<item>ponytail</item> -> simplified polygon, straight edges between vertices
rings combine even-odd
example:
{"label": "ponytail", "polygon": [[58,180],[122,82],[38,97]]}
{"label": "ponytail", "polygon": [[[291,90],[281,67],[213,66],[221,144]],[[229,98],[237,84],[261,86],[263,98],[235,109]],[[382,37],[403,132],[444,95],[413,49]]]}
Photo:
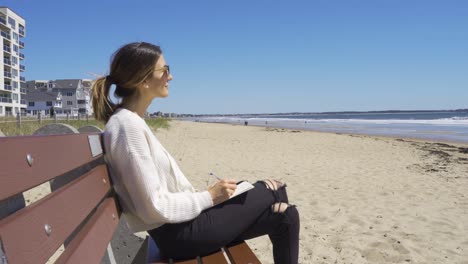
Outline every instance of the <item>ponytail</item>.
{"label": "ponytail", "polygon": [[92,102],[94,114],[96,120],[106,123],[109,119],[113,113],[115,109],[115,105],[109,98],[109,94],[112,83],[108,78],[104,77],[100,77],[93,82],[92,89]]}

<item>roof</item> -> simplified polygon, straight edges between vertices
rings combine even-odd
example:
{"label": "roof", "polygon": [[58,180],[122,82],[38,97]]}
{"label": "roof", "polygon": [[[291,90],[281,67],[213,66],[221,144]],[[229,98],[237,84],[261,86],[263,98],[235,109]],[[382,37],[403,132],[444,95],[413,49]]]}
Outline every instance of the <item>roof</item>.
{"label": "roof", "polygon": [[64,79],[62,80],[57,80],[53,81],[55,85],[54,88],[78,88],[79,85],[81,81],[81,79]]}
{"label": "roof", "polygon": [[30,101],[38,102],[43,101],[56,101],[56,100],[60,93],[58,92],[52,92],[38,91],[30,90],[23,96],[25,100]]}
{"label": "roof", "polygon": [[12,9],[10,7],[4,6],[0,6],[0,10],[2,8],[10,10],[12,12],[24,20],[25,20],[24,17],[23,17],[16,12]]}

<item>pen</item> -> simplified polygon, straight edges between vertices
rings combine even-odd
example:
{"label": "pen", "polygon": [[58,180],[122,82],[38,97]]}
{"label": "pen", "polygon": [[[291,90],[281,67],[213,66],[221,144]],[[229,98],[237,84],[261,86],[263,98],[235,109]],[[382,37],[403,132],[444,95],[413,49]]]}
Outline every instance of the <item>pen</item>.
{"label": "pen", "polygon": [[208,174],[214,177],[220,181],[223,180],[217,176],[213,173],[209,172],[211,173]]}

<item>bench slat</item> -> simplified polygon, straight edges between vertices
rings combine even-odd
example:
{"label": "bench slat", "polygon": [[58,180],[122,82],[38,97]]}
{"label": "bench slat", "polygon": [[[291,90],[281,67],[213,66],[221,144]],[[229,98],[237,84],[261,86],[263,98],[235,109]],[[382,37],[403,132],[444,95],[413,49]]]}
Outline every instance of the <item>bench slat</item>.
{"label": "bench slat", "polygon": [[[196,259],[191,259],[193,260],[179,261],[176,262],[175,260],[173,263],[176,264],[198,264],[198,260]],[[181,250],[183,250],[182,248]]]}
{"label": "bench slat", "polygon": [[254,264],[261,264],[261,263],[256,256],[245,242],[242,242],[242,243],[226,248],[226,252],[232,264],[243,264],[247,263]]}
{"label": "bench slat", "polygon": [[222,251],[218,251],[220,252],[217,252],[207,256],[201,258],[203,264],[228,264],[228,263]]}
{"label": "bench slat", "polygon": [[[82,177],[66,185],[62,188],[40,200],[36,203],[28,207],[24,208],[0,221],[0,235],[8,263],[43,263],[62,245],[64,241],[72,232],[90,213],[107,193],[110,189],[110,183],[106,165],[102,165],[95,168]],[[49,236],[46,233],[46,224],[50,226],[52,231]]]}
{"label": "bench slat", "polygon": [[106,252],[106,249],[119,222],[118,214],[116,204],[114,198],[110,197],[111,198],[106,198],[93,215],[58,259],[55,263],[58,264],[65,263],[69,264],[94,263],[99,263]]}
{"label": "bench slat", "polygon": [[[0,160],[2,165],[0,171],[0,201],[38,185],[79,166],[97,158],[92,156],[88,136],[89,134],[73,134],[69,135],[30,136],[12,137],[0,137]],[[32,166],[29,166],[27,159],[29,153],[33,159]]]}

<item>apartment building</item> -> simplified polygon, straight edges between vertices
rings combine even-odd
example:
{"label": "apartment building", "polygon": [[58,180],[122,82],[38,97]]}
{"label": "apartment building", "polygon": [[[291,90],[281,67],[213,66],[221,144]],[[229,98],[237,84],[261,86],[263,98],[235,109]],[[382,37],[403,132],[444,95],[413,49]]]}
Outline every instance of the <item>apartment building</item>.
{"label": "apartment building", "polygon": [[33,80],[26,82],[24,87],[27,92],[27,114],[36,115],[39,111],[43,114],[49,114],[51,109],[54,108],[54,112],[58,115],[63,115],[68,114],[72,116],[85,115],[92,115],[91,90],[92,80],[86,79],[64,79],[60,80]]}
{"label": "apartment building", "polygon": [[0,63],[0,116],[16,115],[17,113],[24,112],[27,106],[24,97],[26,90],[21,88],[21,83],[25,82],[24,74],[25,70],[24,61],[25,57],[22,51],[26,45],[21,41],[25,36],[25,20],[20,16],[7,7],[0,7],[0,40],[2,43],[2,48],[0,48],[0,55],[3,59],[2,63]]}

